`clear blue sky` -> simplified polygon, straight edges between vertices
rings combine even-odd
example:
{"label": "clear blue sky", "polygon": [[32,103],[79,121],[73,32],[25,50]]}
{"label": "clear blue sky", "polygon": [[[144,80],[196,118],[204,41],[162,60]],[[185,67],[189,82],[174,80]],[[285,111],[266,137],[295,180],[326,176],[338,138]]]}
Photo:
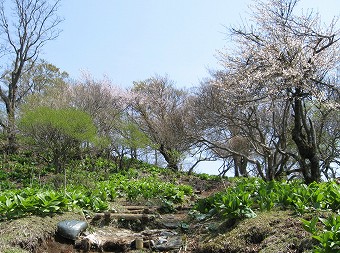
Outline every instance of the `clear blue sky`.
{"label": "clear blue sky", "polygon": [[[177,86],[198,86],[199,80],[209,75],[206,68],[218,68],[215,56],[216,50],[223,48],[226,43],[226,26],[240,23],[242,18],[246,19],[250,0],[120,0],[63,0],[59,13],[65,20],[60,27],[63,31],[57,40],[48,43],[44,49],[44,54],[40,56],[70,74],[72,78],[79,78],[82,70],[88,71],[96,78],[101,78],[106,74],[117,86],[130,87],[133,81],[143,80],[157,74],[163,75],[168,74],[170,78],[175,81]],[[301,0],[301,8],[315,8],[326,18],[339,14],[340,6],[340,0]]]}

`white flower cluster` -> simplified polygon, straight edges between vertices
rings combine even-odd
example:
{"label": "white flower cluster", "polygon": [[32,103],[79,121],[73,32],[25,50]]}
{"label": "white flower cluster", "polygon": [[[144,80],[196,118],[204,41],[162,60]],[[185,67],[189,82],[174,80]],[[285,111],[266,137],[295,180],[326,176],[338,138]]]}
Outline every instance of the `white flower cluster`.
{"label": "white flower cluster", "polygon": [[295,16],[293,10],[295,6],[286,4],[295,1],[281,1],[273,0],[269,2],[256,1],[254,8],[253,24],[237,29],[232,29],[235,49],[220,51],[218,53],[219,60],[225,71],[224,81],[216,80],[217,84],[224,87],[228,90],[228,96],[239,98],[242,94],[250,96],[255,100],[266,97],[287,97],[287,91],[292,96],[298,87],[305,96],[324,101],[327,100],[324,90],[333,89],[339,91],[339,79],[334,78],[334,68],[340,63],[339,44],[340,35],[332,23],[324,32],[320,28],[320,20],[318,16],[314,17],[310,15]]}

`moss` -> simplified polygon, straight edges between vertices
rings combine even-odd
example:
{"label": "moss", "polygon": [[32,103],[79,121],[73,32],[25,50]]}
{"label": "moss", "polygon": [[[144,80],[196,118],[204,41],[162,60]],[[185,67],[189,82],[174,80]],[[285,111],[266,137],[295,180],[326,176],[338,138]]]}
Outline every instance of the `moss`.
{"label": "moss", "polygon": [[308,252],[313,246],[313,242],[310,234],[305,231],[302,226],[300,221],[300,217],[295,216],[288,211],[281,211],[276,211],[259,213],[257,217],[255,218],[243,220],[237,223],[232,229],[224,231],[219,230],[219,234],[213,234],[203,240],[199,248],[198,252],[211,252],[248,253],[259,252],[263,253],[288,252]]}
{"label": "moss", "polygon": [[5,247],[7,248],[3,248],[1,252],[6,253],[27,253],[28,251],[22,249],[17,247]]}

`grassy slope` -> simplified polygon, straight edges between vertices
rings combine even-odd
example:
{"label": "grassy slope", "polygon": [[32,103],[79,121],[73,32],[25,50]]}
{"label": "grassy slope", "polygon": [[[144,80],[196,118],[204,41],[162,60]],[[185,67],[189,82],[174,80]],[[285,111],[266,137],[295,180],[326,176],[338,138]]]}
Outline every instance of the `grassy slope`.
{"label": "grassy slope", "polygon": [[[258,252],[266,253],[273,252],[310,252],[314,242],[311,238],[311,235],[304,230],[300,221],[301,217],[295,215],[289,211],[283,211],[277,210],[275,211],[258,213],[256,218],[242,220],[235,223],[230,221],[212,220],[196,222],[189,219],[186,222],[191,224],[188,235],[189,249],[196,252],[245,252],[243,253]],[[56,225],[60,220],[69,219],[83,219],[82,215],[74,213],[66,213],[66,214],[43,217],[27,217],[15,220],[0,222],[0,252],[5,253],[17,253],[30,252],[45,239],[51,237],[55,231]],[[178,175],[166,175],[162,174],[161,178],[166,181],[170,178],[174,182],[181,184],[191,184],[206,197],[224,188],[228,183],[212,180],[207,177],[203,179],[196,176]],[[142,177],[147,176],[144,170]],[[153,171],[152,174],[159,173]]]}

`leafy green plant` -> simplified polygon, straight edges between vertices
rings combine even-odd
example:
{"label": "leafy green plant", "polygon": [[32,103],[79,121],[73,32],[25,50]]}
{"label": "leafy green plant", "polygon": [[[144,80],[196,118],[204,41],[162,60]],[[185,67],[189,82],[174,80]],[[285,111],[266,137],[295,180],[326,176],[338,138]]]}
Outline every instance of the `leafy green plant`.
{"label": "leafy green plant", "polygon": [[0,214],[6,215],[7,218],[15,217],[17,214],[18,210],[18,206],[16,202],[16,201],[11,198],[7,197],[3,197],[1,200],[0,207]]}
{"label": "leafy green plant", "polygon": [[249,193],[245,192],[236,193],[236,191],[230,190],[223,193],[218,193],[211,197],[205,198],[207,199],[199,200],[196,204],[194,208],[204,214],[215,215],[217,214],[223,217],[228,218],[251,218],[257,216],[251,208],[252,203],[253,203]]}
{"label": "leafy green plant", "polygon": [[223,178],[220,176],[216,175],[212,175],[205,173],[199,173],[201,174],[196,174],[194,175],[203,180],[208,180],[219,181]]}
{"label": "leafy green plant", "polygon": [[171,213],[175,211],[176,209],[174,203],[171,201],[166,200],[162,200],[161,205],[159,211],[162,213]]}
{"label": "leafy green plant", "polygon": [[335,253],[340,251],[340,215],[332,215],[327,218],[315,217],[309,221],[302,219],[303,226],[305,230],[309,232],[313,235],[312,237],[318,241],[319,245],[316,246],[314,250],[315,253]]}
{"label": "leafy green plant", "polygon": [[102,196],[98,195],[98,192],[89,193],[89,191],[81,190],[75,190],[65,193],[61,191],[32,189],[28,188],[21,191],[20,190],[6,191],[0,195],[0,219],[7,219],[18,218],[23,216],[32,214],[41,215],[52,213],[62,212],[79,208],[89,209],[95,211],[100,211],[107,210],[108,206],[106,199]]}
{"label": "leafy green plant", "polygon": [[135,200],[138,198],[142,198],[147,200],[152,199],[163,199],[169,201],[171,201],[176,204],[184,202],[184,196],[190,196],[194,193],[190,186],[177,186],[174,184],[160,181],[160,180],[153,177],[149,177],[147,178],[143,178],[138,180],[128,181],[121,182],[121,188],[125,191],[126,195],[129,200]]}
{"label": "leafy green plant", "polygon": [[329,208],[334,211],[336,210],[340,210],[340,185],[333,181],[326,184],[322,193],[324,197],[324,201],[326,201],[325,207],[328,208]]}
{"label": "leafy green plant", "polygon": [[303,219],[301,219],[302,225],[303,223],[303,228],[308,232],[312,234],[314,234],[318,233],[319,229],[317,226],[318,222],[318,217],[313,217],[310,221]]}
{"label": "leafy green plant", "polygon": [[228,218],[252,218],[256,216],[256,215],[251,208],[252,202],[250,196],[250,194],[246,192],[241,192],[240,194],[236,194],[238,193],[224,195],[218,203],[216,210],[217,213],[219,213]]}
{"label": "leafy green plant", "polygon": [[280,182],[276,181],[266,182],[257,178],[251,179],[238,179],[234,181],[235,186],[229,188],[224,192],[219,193],[204,199],[198,201],[195,206],[196,210],[204,214],[214,214],[221,213],[225,216],[245,217],[254,215],[252,210],[260,209],[260,211],[269,211],[276,207],[281,208],[294,210],[298,214],[302,214],[310,211],[328,209],[335,211],[339,210],[340,202],[340,192],[339,185],[333,182],[321,183],[313,183],[308,186],[297,180],[289,182],[285,181]]}
{"label": "leafy green plant", "polygon": [[[162,181],[155,176],[143,177],[137,178],[138,172],[134,169],[110,175],[109,180],[103,180],[103,177],[98,177],[94,175],[95,181],[91,184],[83,184],[77,183],[76,178],[70,177],[70,182],[67,188],[63,190],[54,190],[51,186],[50,188],[34,187],[4,191],[0,193],[0,219],[11,219],[33,214],[43,215],[51,213],[62,212],[70,210],[79,209],[97,211],[102,211],[107,210],[109,206],[108,202],[113,201],[118,197],[126,197],[130,200],[154,200],[163,203],[165,208],[169,210],[174,210],[176,204],[183,203],[186,197],[193,195],[193,190],[191,186],[183,185],[178,185],[171,183]],[[91,174],[96,172],[87,172],[87,175]]]}
{"label": "leafy green plant", "polygon": [[57,192],[53,191],[44,191],[46,192],[41,192],[36,195],[36,207],[37,213],[45,214],[52,213],[60,212],[65,210],[66,212],[68,203],[68,199],[66,198],[61,194]]}

